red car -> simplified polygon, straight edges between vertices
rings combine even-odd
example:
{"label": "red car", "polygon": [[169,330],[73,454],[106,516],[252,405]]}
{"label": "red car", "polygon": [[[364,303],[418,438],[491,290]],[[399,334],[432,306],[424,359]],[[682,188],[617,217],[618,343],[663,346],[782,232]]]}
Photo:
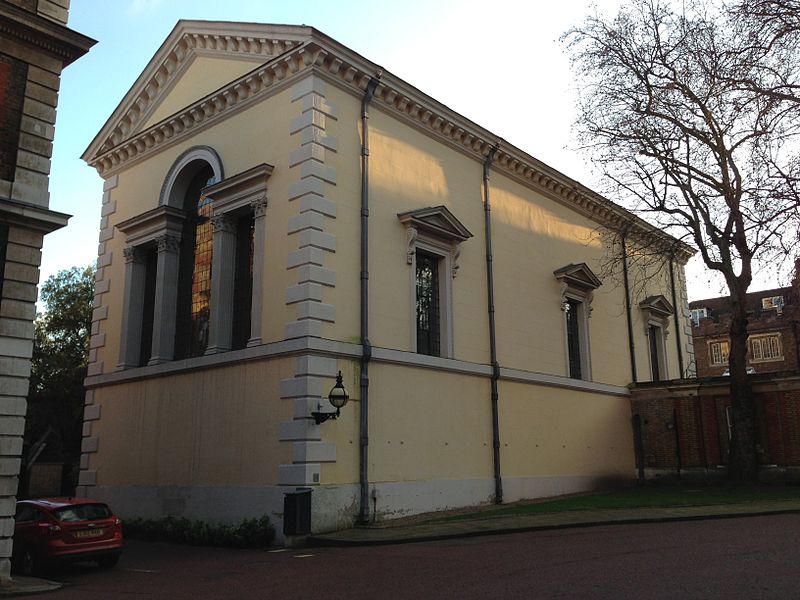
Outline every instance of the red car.
{"label": "red car", "polygon": [[50,565],[61,562],[96,561],[101,568],[113,567],[119,559],[123,546],[122,524],[105,503],[82,498],[50,498],[18,501],[16,507],[12,564],[16,570],[25,575],[40,573]]}

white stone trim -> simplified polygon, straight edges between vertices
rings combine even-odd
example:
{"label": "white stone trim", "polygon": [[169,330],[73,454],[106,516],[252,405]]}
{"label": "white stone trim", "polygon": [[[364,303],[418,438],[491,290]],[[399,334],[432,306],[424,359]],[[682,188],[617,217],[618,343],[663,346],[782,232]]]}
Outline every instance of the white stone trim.
{"label": "white stone trim", "polygon": [[298,464],[283,464],[278,466],[278,484],[284,486],[302,486],[319,485],[321,482],[321,465],[318,463],[302,463]]}
{"label": "white stone trim", "polygon": [[104,305],[105,296],[111,289],[110,271],[106,268],[113,263],[113,253],[108,248],[107,241],[114,238],[114,228],[110,224],[110,220],[116,212],[116,201],[112,200],[112,191],[118,187],[118,176],[113,176],[104,180],[101,208],[101,218],[98,251],[98,257],[96,263],[94,310],[93,310],[91,330],[92,339],[90,347],[95,352],[90,352],[87,374],[91,376],[98,375],[104,371],[104,361],[100,361],[97,349],[104,347],[106,334],[103,330],[106,326],[105,322],[108,317],[109,306]]}
{"label": "white stone trim", "polygon": [[292,103],[300,103],[300,115],[290,122],[290,133],[299,143],[299,147],[290,152],[289,163],[291,171],[299,180],[290,186],[289,202],[300,200],[298,213],[289,219],[286,232],[297,244],[297,250],[291,251],[287,257],[287,269],[296,271],[297,283],[286,290],[286,303],[296,307],[296,320],[285,324],[284,335],[286,339],[302,336],[322,336],[322,323],[335,322],[335,306],[322,303],[321,285],[335,286],[335,272],[324,267],[326,254],[336,252],[336,236],[325,231],[328,221],[336,216],[335,203],[325,197],[326,185],[336,185],[336,171],[325,165],[326,153],[330,151],[327,146],[319,143],[320,135],[316,132],[324,132],[329,121],[336,121],[336,108],[330,105],[325,98],[326,83],[316,77],[310,76],[295,85],[292,90]]}
{"label": "white stone trim", "polygon": [[321,437],[319,426],[312,420],[304,417],[288,421],[279,423],[279,440],[283,442],[288,441],[319,441]]}
{"label": "white stone trim", "polygon": [[293,464],[304,463],[336,462],[336,445],[332,443],[320,442],[303,441],[293,443]]}
{"label": "white stone trim", "polygon": [[[87,392],[87,403],[94,388],[121,383],[230,365],[244,361],[286,357],[305,353],[318,354],[350,360],[357,359],[361,352],[361,345],[313,337],[299,337],[292,339],[216,355],[197,357],[138,369],[134,371],[123,371],[87,378],[85,385],[89,388]],[[372,361],[377,362],[430,369],[450,373],[456,373],[487,377],[491,377],[492,371],[490,365],[423,355],[401,350],[373,347]],[[628,388],[609,384],[572,379],[561,375],[547,374],[517,369],[501,368],[501,379],[608,395],[630,396]]]}
{"label": "white stone trim", "polygon": [[190,180],[194,173],[186,175],[185,170],[187,166],[194,162],[201,161],[211,167],[214,175],[214,181],[218,182],[224,180],[224,168],[219,154],[210,146],[194,146],[181,154],[174,162],[169,170],[162,186],[159,201],[159,206],[170,206],[180,210],[183,210],[183,201],[189,181],[181,181],[186,178]]}

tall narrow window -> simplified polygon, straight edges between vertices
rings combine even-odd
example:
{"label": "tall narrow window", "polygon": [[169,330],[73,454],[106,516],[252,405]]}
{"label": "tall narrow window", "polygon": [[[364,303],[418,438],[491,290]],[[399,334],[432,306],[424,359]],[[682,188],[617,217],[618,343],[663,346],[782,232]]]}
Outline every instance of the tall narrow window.
{"label": "tall narrow window", "polygon": [[585,263],[567,265],[553,272],[560,285],[560,307],[563,314],[565,363],[566,375],[573,379],[592,380],[589,326],[589,319],[591,315],[594,292],[602,283]]}
{"label": "tall narrow window", "polygon": [[709,349],[711,364],[716,366],[728,364],[729,344],[727,340],[722,341],[709,342]]}
{"label": "tall narrow window", "polygon": [[139,366],[146,366],[151,358],[154,320],[156,278],[157,268],[157,252],[155,247],[151,247],[146,250],[145,259],[145,270],[142,315],[141,344],[139,360]]}
{"label": "tall narrow window", "polygon": [[581,303],[575,299],[567,298],[564,308],[566,320],[567,334],[567,340],[569,367],[569,377],[577,379],[582,379],[581,360],[581,349],[579,311]]}
{"label": "tall narrow window", "polygon": [[660,328],[654,325],[649,325],[648,330],[649,346],[652,380],[658,382],[661,378],[660,370],[661,358],[661,333]]}
{"label": "tall narrow window", "polygon": [[251,334],[251,320],[254,244],[254,215],[251,213],[238,219],[236,229],[236,248],[234,282],[233,307],[232,349],[241,349],[246,347]]}
{"label": "tall narrow window", "polygon": [[214,176],[210,166],[206,165],[194,176],[187,189],[183,207],[188,214],[182,230],[177,303],[175,358],[183,358],[202,355],[208,343],[208,330],[210,311],[212,247],[213,243],[213,229],[210,222],[211,210],[211,200],[201,194],[201,190],[209,184]]}
{"label": "tall narrow window", "polygon": [[440,342],[440,327],[439,262],[440,258],[433,254],[417,249],[416,256],[416,308],[417,352],[423,354],[434,356],[440,356],[441,351]]}
{"label": "tall narrow window", "polygon": [[666,341],[669,334],[668,328],[675,310],[663,295],[654,295],[646,298],[639,303],[646,337],[651,381],[669,380],[669,368]]}

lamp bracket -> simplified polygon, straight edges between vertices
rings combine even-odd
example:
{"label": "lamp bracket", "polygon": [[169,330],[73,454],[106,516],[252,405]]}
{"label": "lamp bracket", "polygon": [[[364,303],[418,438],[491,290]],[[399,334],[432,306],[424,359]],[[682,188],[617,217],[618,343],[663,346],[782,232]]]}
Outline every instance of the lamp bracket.
{"label": "lamp bracket", "polygon": [[334,412],[311,412],[311,415],[314,419],[316,424],[318,425],[330,419],[336,419],[340,414],[339,408]]}

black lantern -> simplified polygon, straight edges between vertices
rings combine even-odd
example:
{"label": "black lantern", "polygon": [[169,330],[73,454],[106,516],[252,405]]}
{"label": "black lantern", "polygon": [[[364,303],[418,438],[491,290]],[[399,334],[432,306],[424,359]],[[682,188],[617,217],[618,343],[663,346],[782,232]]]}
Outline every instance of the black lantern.
{"label": "black lantern", "polygon": [[336,378],[336,383],[328,394],[328,398],[331,405],[336,408],[336,412],[312,412],[311,414],[317,424],[321,424],[329,419],[336,419],[340,414],[340,409],[349,401],[349,396],[343,384],[342,375],[341,371],[339,371]]}

